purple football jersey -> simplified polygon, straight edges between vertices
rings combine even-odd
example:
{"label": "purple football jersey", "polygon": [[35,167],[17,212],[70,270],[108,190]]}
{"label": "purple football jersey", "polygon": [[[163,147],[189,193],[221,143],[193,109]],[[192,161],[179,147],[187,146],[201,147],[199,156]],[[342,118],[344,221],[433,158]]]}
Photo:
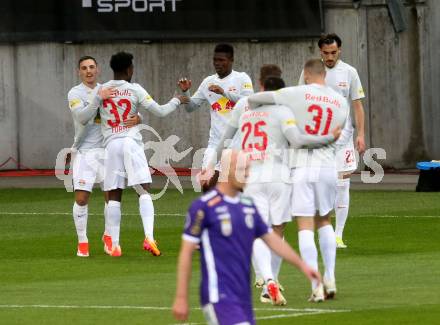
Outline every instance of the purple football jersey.
{"label": "purple football jersey", "polygon": [[269,229],[262,219],[251,199],[240,194],[235,197],[229,197],[220,193],[216,190],[212,190],[194,202],[190,207],[184,230],[183,239],[195,243],[200,243],[201,261],[201,284],[200,288],[201,304],[216,303],[223,301],[233,302],[251,306],[250,267],[253,243],[255,239],[268,233]]}

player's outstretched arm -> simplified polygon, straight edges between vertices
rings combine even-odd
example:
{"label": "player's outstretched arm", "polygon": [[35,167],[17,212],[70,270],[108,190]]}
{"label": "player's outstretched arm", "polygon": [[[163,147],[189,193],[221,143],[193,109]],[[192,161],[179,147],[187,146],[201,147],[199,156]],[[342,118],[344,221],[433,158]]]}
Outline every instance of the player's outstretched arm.
{"label": "player's outstretched arm", "polygon": [[247,97],[253,94],[254,93],[251,79],[250,78],[247,74],[243,73],[241,75],[242,81],[241,88],[239,92],[229,91],[225,89],[219,88],[222,89],[222,95],[227,98],[233,102],[237,103],[241,98]]}
{"label": "player's outstretched arm", "polygon": [[184,103],[189,101],[189,99],[185,96],[179,96],[172,98],[167,104],[161,105],[160,105],[150,97],[140,103],[140,107],[141,107],[157,116],[162,117],[163,117],[171,113],[176,110],[181,103]]}
{"label": "player's outstretched arm", "polygon": [[261,237],[266,244],[277,254],[289,263],[298,268],[309,280],[313,280],[321,282],[321,276],[319,272],[312,269],[306,264],[290,246],[277,235],[270,231]]}
{"label": "player's outstretched arm", "polygon": [[190,113],[200,108],[201,106],[206,100],[203,94],[200,89],[201,89],[204,84],[203,82],[202,84],[193,96],[191,96],[190,90],[192,83],[192,81],[186,78],[181,78],[178,82],[178,86],[182,92],[184,96],[188,97],[190,99],[187,103],[183,103],[184,105],[185,110]]}
{"label": "player's outstretched arm", "polygon": [[313,135],[305,134],[301,133],[298,127],[294,126],[283,131],[286,137],[290,144],[291,148],[298,149],[303,147],[312,148],[318,148],[333,142],[338,138],[341,132],[341,128],[339,127],[335,128],[332,133],[324,136],[318,135]]}
{"label": "player's outstretched arm", "polygon": [[266,92],[261,92],[253,94],[248,97],[248,102],[251,109],[254,109],[260,106],[265,105],[272,105],[276,104],[275,98],[273,92],[269,91],[264,91]]}
{"label": "player's outstretched arm", "polygon": [[189,312],[188,296],[190,280],[191,280],[192,257],[193,253],[196,248],[196,244],[185,240],[182,240],[181,248],[178,261],[177,272],[177,278],[176,293],[174,303],[172,308],[172,312],[175,318],[180,321],[184,321],[188,318]]}
{"label": "player's outstretched arm", "polygon": [[95,89],[90,95],[89,98],[89,103],[87,106],[74,92],[70,92],[68,96],[69,104],[73,118],[81,124],[86,125],[91,119],[95,118],[98,109],[103,99],[104,100],[113,97],[115,89],[113,88],[101,88],[103,87]]}

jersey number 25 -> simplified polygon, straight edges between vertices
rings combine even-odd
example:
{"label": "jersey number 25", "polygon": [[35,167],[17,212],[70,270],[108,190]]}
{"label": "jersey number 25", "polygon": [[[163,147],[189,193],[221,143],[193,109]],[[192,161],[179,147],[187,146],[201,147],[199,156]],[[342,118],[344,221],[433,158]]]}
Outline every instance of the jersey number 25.
{"label": "jersey number 25", "polygon": [[[259,121],[254,124],[247,122],[242,126],[241,130],[244,134],[242,144],[242,149],[246,151],[252,150],[254,148],[259,151],[265,151],[267,147],[268,143],[268,138],[267,133],[261,130],[260,128],[266,125],[266,121]],[[248,143],[248,138],[252,131],[254,138],[261,138],[261,142],[252,143]]]}

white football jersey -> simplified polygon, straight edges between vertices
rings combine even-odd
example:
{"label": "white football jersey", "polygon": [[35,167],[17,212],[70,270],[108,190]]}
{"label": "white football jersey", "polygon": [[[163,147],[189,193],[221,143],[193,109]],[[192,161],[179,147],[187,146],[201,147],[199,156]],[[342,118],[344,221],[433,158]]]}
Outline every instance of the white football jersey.
{"label": "white football jersey", "polygon": [[[233,110],[236,103],[240,98],[247,96],[253,93],[253,86],[250,78],[245,72],[237,72],[233,70],[229,75],[224,78],[219,78],[217,74],[206,77],[197,90],[191,98],[191,104],[198,106],[207,101],[211,108],[210,114],[211,118],[211,125],[208,146],[214,146],[218,144],[220,140],[231,111]],[[225,95],[219,95],[207,89],[212,85],[218,85],[225,91]]]}
{"label": "white football jersey", "polygon": [[295,116],[288,107],[276,105],[264,105],[254,109],[250,110],[247,97],[239,100],[235,107],[229,122],[231,126],[238,129],[240,149],[247,153],[250,159],[251,165],[248,182],[288,182],[290,173],[287,151],[289,147],[289,143],[284,133],[288,128],[296,126]]}
{"label": "white football jersey", "polygon": [[[326,80],[326,85],[330,87],[345,98],[347,101],[350,108],[351,106],[351,102],[355,100],[361,99],[365,97],[364,91],[357,71],[355,68],[339,59],[336,65],[332,68],[328,68],[326,65],[326,75],[325,82]],[[353,134],[353,125],[351,119],[351,115],[349,115],[348,120],[345,126],[345,130],[347,130]],[[299,86],[304,84],[304,77],[303,75],[304,71],[302,71],[299,82]]]}
{"label": "white football jersey", "polygon": [[[315,84],[284,88],[273,93],[274,99],[277,104],[286,106],[290,108],[295,118],[297,127],[306,134],[326,136],[335,128],[339,126],[343,127],[349,115],[349,106],[344,98],[329,87]],[[304,163],[308,166],[315,166],[331,167],[335,166],[335,151],[336,145],[332,143],[321,148],[309,150],[308,161]],[[303,164],[299,162],[290,162],[294,164]]]}
{"label": "white football jersey", "polygon": [[160,106],[156,103],[144,88],[138,84],[134,83],[130,83],[124,80],[110,80],[102,86],[109,89],[111,87],[116,88],[116,97],[103,101],[99,108],[101,119],[102,132],[104,136],[104,145],[106,146],[111,139],[125,137],[130,137],[141,143],[142,141],[142,136],[139,131],[139,126],[137,125],[131,128],[127,128],[123,122],[128,116],[138,114],[140,108],[146,110],[151,111],[156,114],[160,115],[160,110],[167,111],[165,115],[179,106],[180,102],[177,98],[171,99],[166,105]]}
{"label": "white football jersey", "polygon": [[71,148],[78,150],[82,150],[100,148],[103,146],[103,138],[100,126],[100,118],[98,113],[96,117],[91,119],[84,125],[79,121],[78,112],[86,107],[90,103],[89,99],[92,94],[99,84],[93,89],[90,88],[83,83],[81,83],[70,90],[68,94],[68,103],[74,122],[74,131],[75,129],[74,142]]}

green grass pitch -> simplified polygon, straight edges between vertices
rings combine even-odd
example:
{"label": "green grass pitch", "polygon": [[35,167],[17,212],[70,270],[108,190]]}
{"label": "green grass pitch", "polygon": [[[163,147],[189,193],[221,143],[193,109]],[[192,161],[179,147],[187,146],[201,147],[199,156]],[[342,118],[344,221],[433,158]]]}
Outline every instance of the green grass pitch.
{"label": "green grass pitch", "polygon": [[[176,259],[180,243],[180,236],[187,207],[197,194],[187,190],[184,195],[169,190],[164,197],[155,202],[156,216],[155,236],[163,253],[162,257],[152,257],[141,250],[143,237],[140,217],[137,212],[137,197],[130,191],[124,194],[121,239],[123,254],[122,258],[111,258],[104,254],[100,239],[103,230],[102,195],[98,190],[93,194],[89,207],[89,236],[91,258],[76,258],[76,237],[72,218],[70,214],[73,196],[61,189],[29,190],[0,190],[0,324],[176,324],[170,312],[175,286]],[[281,278],[288,304],[284,309],[258,303],[258,292],[254,289],[254,304],[258,324],[440,324],[440,194],[432,193],[352,191],[351,208],[345,234],[348,250],[337,250],[337,273],[338,294],[335,300],[319,304],[308,303],[309,285],[303,276],[287,264],[283,264]],[[198,303],[198,261],[196,257],[190,297],[192,308],[189,323],[204,323]],[[287,241],[297,248],[296,226],[292,223],[288,228]]]}

